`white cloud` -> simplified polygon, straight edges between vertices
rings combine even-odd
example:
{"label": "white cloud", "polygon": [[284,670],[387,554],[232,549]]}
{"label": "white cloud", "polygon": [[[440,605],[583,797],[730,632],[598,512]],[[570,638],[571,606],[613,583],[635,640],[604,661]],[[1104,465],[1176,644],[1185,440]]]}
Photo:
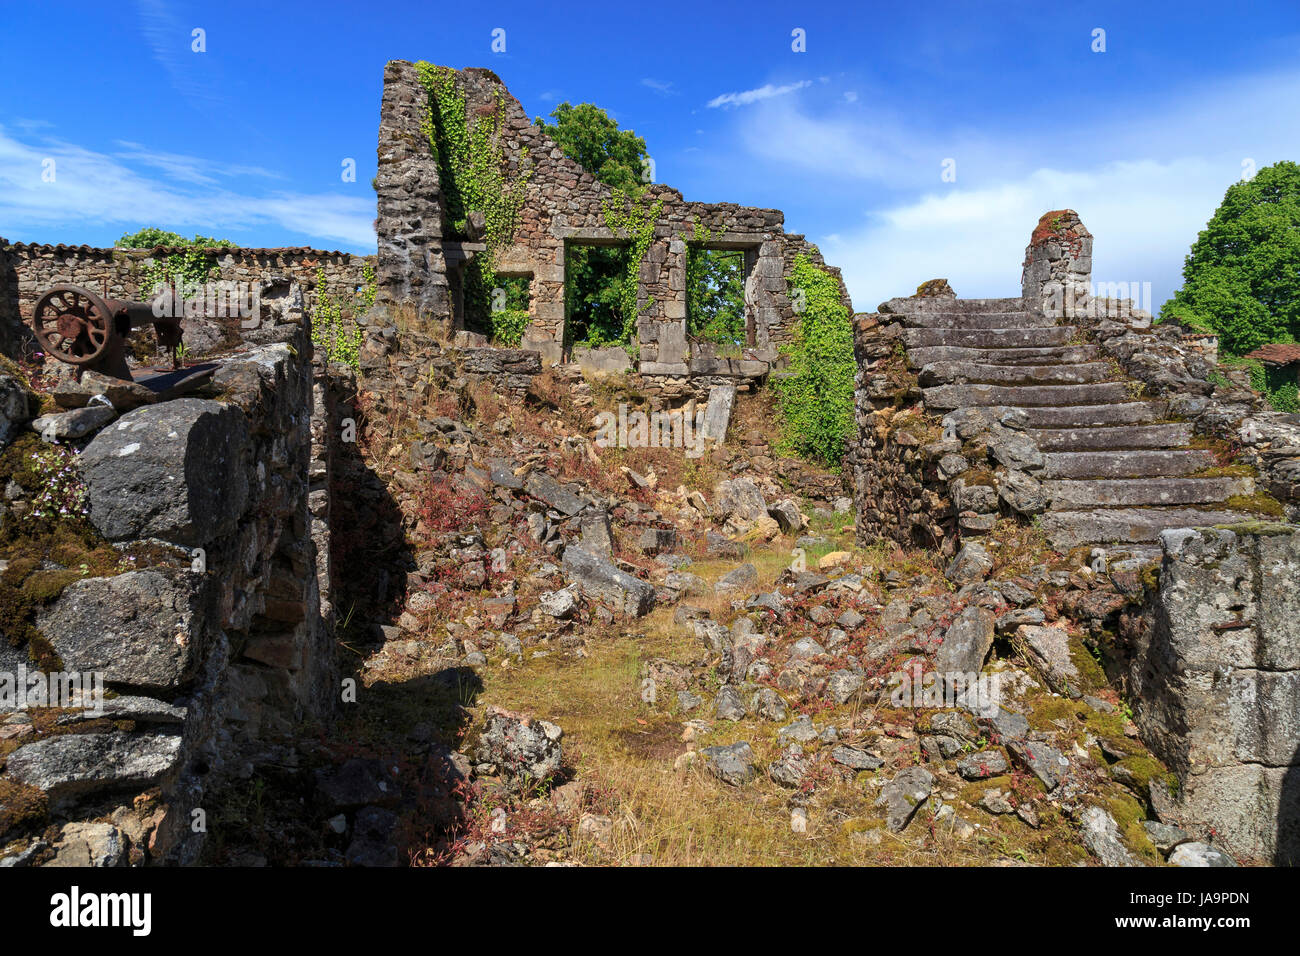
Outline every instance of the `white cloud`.
{"label": "white cloud", "polygon": [[[0,127],[0,220],[8,229],[37,233],[42,229],[76,223],[133,228],[150,225],[215,234],[235,230],[274,226],[304,236],[307,241],[342,243],[353,249],[368,250],[375,248],[373,195],[365,184],[356,184],[357,195],[278,192],[260,196],[214,186],[212,175],[272,175],[255,167],[230,167],[176,154],[159,154],[137,147],[142,164],[164,170],[175,182],[159,181],[136,170],[121,160],[133,152],[108,155],[65,142],[48,140],[36,146],[13,138]],[[54,182],[42,180],[45,160],[53,160]]]}
{"label": "white cloud", "polygon": [[708,108],[731,107],[743,106],[785,95],[812,86],[811,81],[805,80],[796,83],[779,86],[769,83],[755,89],[738,92],[725,93],[713,98],[706,104]]}
{"label": "white cloud", "polygon": [[1018,296],[1024,248],[1039,217],[1049,209],[1074,208],[1094,235],[1093,276],[1099,282],[1151,282],[1156,307],[1176,287],[1184,253],[1215,208],[1228,182],[1222,167],[1197,158],[1166,163],[1152,161],[1114,162],[1085,172],[1043,168],[1020,180],[979,188],[934,192],[874,214],[866,225],[852,234],[824,239],[822,250],[829,262],[841,267],[857,311],[871,311],[882,300],[911,293],[923,280],[946,277],[961,297]]}
{"label": "white cloud", "polygon": [[672,81],[663,81],[652,78],[644,78],[640,81],[643,86],[665,95],[674,94],[677,92]]}
{"label": "white cloud", "polygon": [[[1300,97],[1300,72],[1243,77],[1204,88],[1184,88],[1176,96],[1132,98],[1120,109],[1100,109],[1070,121],[1067,129],[991,112],[980,126],[963,126],[950,115],[901,114],[879,91],[862,99],[852,113],[827,103],[781,100],[736,115],[737,144],[754,159],[756,176],[782,176],[787,191],[815,189],[865,211],[857,224],[834,215],[822,236],[808,230],[831,264],[841,266],[856,308],[869,310],[886,298],[908,294],[923,280],[946,276],[961,296],[1017,295],[1024,247],[1039,216],[1053,208],[1074,208],[1094,235],[1094,281],[1150,282],[1156,308],[1180,285],[1184,255],[1249,157],[1259,167],[1300,155],[1300,126],[1276,122]],[[956,158],[956,183],[941,182],[942,160]],[[799,228],[787,200],[787,223]]]}

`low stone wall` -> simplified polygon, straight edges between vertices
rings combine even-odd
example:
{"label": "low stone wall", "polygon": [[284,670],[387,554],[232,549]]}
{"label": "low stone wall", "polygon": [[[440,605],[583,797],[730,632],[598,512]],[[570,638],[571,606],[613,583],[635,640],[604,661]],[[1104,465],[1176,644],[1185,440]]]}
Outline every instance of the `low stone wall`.
{"label": "low stone wall", "polygon": [[[66,673],[102,674],[111,696],[102,728],[77,732],[93,716],[73,709],[58,724],[72,723],[68,732],[22,731],[0,778],[46,807],[49,822],[73,821],[60,844],[48,848],[32,833],[29,862],[74,861],[85,846],[67,835],[90,826],[100,845],[120,848],[123,862],[194,862],[203,844],[204,797],[216,784],[247,773],[303,722],[326,718],[338,697],[330,600],[328,502],[331,419],[327,393],[314,378],[306,326],[277,326],[277,341],[245,350],[221,363],[206,397],[187,397],[126,410],[85,442],[78,464],[86,484],[89,520],[111,543],[153,556],[126,573],[75,580],[41,611],[36,624]],[[25,651],[0,642],[1,672],[32,665]],[[10,502],[6,521],[21,520],[21,502]],[[112,819],[112,823],[78,824],[85,819]],[[0,847],[17,835],[0,833]]]}
{"label": "low stone wall", "polygon": [[1213,835],[1240,858],[1286,865],[1300,864],[1300,596],[1293,585],[1300,577],[1300,534],[1294,527],[1261,525],[1165,532],[1159,590],[1152,595],[1143,625],[1126,648],[1128,691],[1144,742],[1180,777],[1177,793],[1151,795],[1161,813],[1205,837]]}
{"label": "low stone wall", "polygon": [[920,400],[920,390],[898,351],[901,346],[901,327],[880,314],[855,316],[855,410],[856,432],[850,436],[844,472],[852,481],[851,494],[857,506],[856,538],[864,547],[884,538],[906,546],[935,547],[950,555],[956,546],[956,510],[945,483],[939,479],[937,458],[927,450],[942,432],[937,422],[912,406]]}
{"label": "low stone wall", "polygon": [[[257,249],[224,248],[210,250],[213,282],[244,283],[259,294],[261,307],[259,316],[220,320],[186,319],[183,324],[190,354],[201,354],[218,345],[236,345],[243,333],[276,324],[299,321],[314,307],[318,293],[318,272],[324,274],[324,292],[338,298],[349,298],[364,282],[364,268],[375,266],[375,257],[303,248]],[[141,283],[148,263],[188,250],[160,248],[149,250],[15,243],[0,239],[0,352],[17,358],[32,341],[25,325],[39,296],[56,283],[71,283],[108,297],[133,300],[142,299]]]}

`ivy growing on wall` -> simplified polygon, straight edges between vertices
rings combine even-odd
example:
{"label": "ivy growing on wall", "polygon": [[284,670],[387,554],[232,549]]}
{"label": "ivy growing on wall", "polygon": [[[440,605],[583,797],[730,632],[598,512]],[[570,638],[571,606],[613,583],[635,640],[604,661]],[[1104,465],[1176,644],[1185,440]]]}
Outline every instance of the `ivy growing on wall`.
{"label": "ivy growing on wall", "polygon": [[614,188],[612,201],[602,202],[602,214],[607,227],[615,232],[622,231],[630,241],[626,258],[625,273],[617,289],[618,304],[623,324],[618,339],[619,344],[630,342],[633,338],[636,320],[644,309],[638,307],[638,290],[641,265],[654,239],[656,223],[662,211],[664,201],[660,199],[651,204],[647,202],[643,189],[629,190]]}
{"label": "ivy growing on wall", "polygon": [[363,284],[351,297],[334,297],[327,292],[324,270],[318,270],[316,274],[316,302],[312,314],[311,338],[315,346],[324,350],[328,363],[340,362],[359,371],[359,353],[364,333],[355,320],[356,315],[368,311],[374,304],[377,288],[374,268],[368,264],[363,267]]}
{"label": "ivy growing on wall", "polygon": [[428,98],[423,130],[437,160],[449,224],[454,235],[466,236],[471,212],[483,214],[485,253],[471,261],[464,270],[464,297],[467,327],[495,336],[498,328],[509,335],[518,317],[493,320],[493,291],[503,287],[491,266],[495,252],[511,243],[531,174],[526,148],[522,151],[519,174],[511,181],[500,137],[505,98],[500,89],[494,90],[494,106],[475,110],[472,118],[467,115],[467,99],[458,81],[456,71],[421,61],[415,66]]}
{"label": "ivy growing on wall", "polygon": [[842,458],[847,437],[853,425],[853,394],[855,367],[851,316],[841,297],[840,285],[834,275],[799,255],[789,280],[792,301],[802,302],[802,311],[792,334],[793,342],[780,348],[790,359],[788,375],[774,381],[782,420],[782,444],[789,451],[836,469]]}

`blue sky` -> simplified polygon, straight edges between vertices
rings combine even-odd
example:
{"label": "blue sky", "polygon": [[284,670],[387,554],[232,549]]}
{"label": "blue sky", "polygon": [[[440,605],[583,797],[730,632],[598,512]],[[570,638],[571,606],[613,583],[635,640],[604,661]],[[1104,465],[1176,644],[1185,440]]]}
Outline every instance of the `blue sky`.
{"label": "blue sky", "polygon": [[[0,235],[13,240],[107,244],[145,224],[228,238],[245,245],[308,245],[372,252],[376,131],[384,61],[398,58],[492,68],[534,116],[563,100],[595,102],[647,140],[658,180],[680,188],[688,199],[782,208],[788,231],[805,233],[842,269],[859,310],[941,275],[963,296],[1016,295],[1024,245],[1039,214],[1052,208],[1075,207],[1095,236],[1094,279],[1151,284],[1155,307],[1179,285],[1183,256],[1228,187],[1247,168],[1300,157],[1300,1],[1152,3],[1060,2],[835,3],[475,4],[120,0],[113,4],[1,1],[0,59],[8,77],[0,104]],[[505,29],[505,53],[490,49],[496,28]],[[356,182],[343,182],[342,163],[356,160]],[[194,29],[205,31],[206,52],[192,52]],[[806,52],[792,50],[794,29],[805,32]],[[1098,28],[1105,30],[1105,53],[1091,50]],[[52,158],[54,182],[41,179]]]}

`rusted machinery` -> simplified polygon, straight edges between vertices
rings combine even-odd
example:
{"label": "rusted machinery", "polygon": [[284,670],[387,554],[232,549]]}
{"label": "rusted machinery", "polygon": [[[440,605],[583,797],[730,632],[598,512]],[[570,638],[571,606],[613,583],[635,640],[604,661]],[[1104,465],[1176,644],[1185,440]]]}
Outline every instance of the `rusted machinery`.
{"label": "rusted machinery", "polygon": [[33,308],[31,328],[48,355],[75,367],[78,381],[85,368],[129,381],[133,378],[125,360],[127,339],[133,329],[148,324],[153,324],[159,346],[172,349],[173,368],[179,368],[179,348],[183,335],[179,317],[155,315],[152,304],[104,297],[76,285],[58,284],[42,294]]}

